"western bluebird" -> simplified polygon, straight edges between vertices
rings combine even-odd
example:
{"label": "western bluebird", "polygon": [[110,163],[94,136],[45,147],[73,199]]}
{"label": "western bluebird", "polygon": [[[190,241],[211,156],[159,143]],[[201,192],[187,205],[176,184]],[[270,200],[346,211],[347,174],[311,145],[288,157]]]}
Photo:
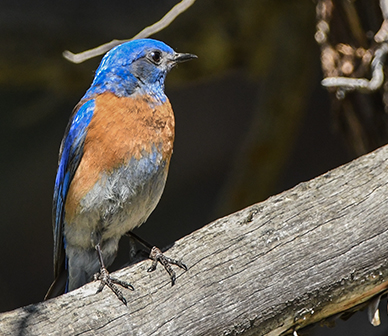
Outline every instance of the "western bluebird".
{"label": "western bluebird", "polygon": [[[101,280],[98,293],[106,284],[125,305],[126,301],[116,284],[133,290],[130,284],[111,277],[106,269],[115,258],[121,236],[144,223],[156,206],[164,189],[173,148],[174,134],[174,115],[168,99],[164,92],[164,83],[166,75],[177,63],[193,59],[196,55],[178,53],[162,42],[150,39],[140,39],[124,43],[112,49],[103,58],[90,87],[73,111],[60,147],[59,162],[55,183],[53,202],[54,262],[54,281],[45,298],[49,298],[73,290],[94,279]],[[154,246],[149,257],[154,260],[149,270],[154,270],[159,260],[170,274],[173,284],[175,277],[169,263],[186,268],[182,263],[166,257]]]}

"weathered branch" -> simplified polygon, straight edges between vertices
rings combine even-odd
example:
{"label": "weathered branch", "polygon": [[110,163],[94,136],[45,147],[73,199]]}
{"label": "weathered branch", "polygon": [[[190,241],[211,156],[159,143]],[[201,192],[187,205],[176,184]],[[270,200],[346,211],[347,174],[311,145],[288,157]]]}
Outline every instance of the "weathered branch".
{"label": "weathered branch", "polygon": [[[379,31],[375,35],[375,41],[381,43],[374,53],[374,57],[371,63],[372,78],[369,80],[365,78],[357,78],[337,76],[333,77],[328,77],[322,80],[322,85],[329,88],[332,87],[337,88],[337,98],[344,98],[346,92],[357,90],[369,92],[374,91],[380,88],[384,82],[384,71],[383,67],[388,49],[388,45],[384,43],[387,39],[388,31],[388,0],[380,0],[380,6],[384,21],[383,22]],[[317,26],[317,32],[315,36],[318,43],[322,45],[327,42],[327,34],[329,31],[329,27],[325,21],[320,18],[321,20]],[[319,13],[323,13],[320,9]],[[352,26],[356,27],[359,25],[354,25]]]}
{"label": "weathered branch", "polygon": [[85,51],[77,54],[75,54],[67,50],[63,51],[63,57],[70,61],[74,63],[81,63],[91,58],[101,55],[105,53],[114,47],[125,42],[135,39],[145,38],[150,36],[160,31],[170,25],[170,23],[174,21],[176,17],[189,8],[196,0],[183,0],[177,4],[160,20],[150,26],[146,27],[136,35],[130,39],[122,40],[117,40],[115,39],[109,42],[94,48]]}
{"label": "weathered branch", "polygon": [[355,90],[374,91],[380,88],[384,81],[384,71],[383,67],[386,56],[388,52],[388,43],[382,43],[376,51],[373,59],[371,64],[372,74],[372,78],[369,80],[365,78],[336,77],[328,77],[322,80],[322,85],[326,87],[334,87],[342,89],[340,90],[350,91]]}
{"label": "weathered branch", "polygon": [[114,276],[131,281],[135,288],[135,292],[125,291],[129,307],[124,306],[108,289],[96,295],[97,283],[92,283],[59,298],[25,307],[0,315],[0,331],[7,335],[107,335],[231,335],[245,331],[245,335],[277,335],[288,332],[359,307],[362,303],[377,297],[388,289],[388,145],[374,152],[258,204],[216,221],[180,240],[166,253],[173,257],[182,257],[190,269],[186,272],[178,271],[177,284],[172,288],[168,277],[160,267],[153,273],[146,273],[150,261],[145,261],[118,272]]}

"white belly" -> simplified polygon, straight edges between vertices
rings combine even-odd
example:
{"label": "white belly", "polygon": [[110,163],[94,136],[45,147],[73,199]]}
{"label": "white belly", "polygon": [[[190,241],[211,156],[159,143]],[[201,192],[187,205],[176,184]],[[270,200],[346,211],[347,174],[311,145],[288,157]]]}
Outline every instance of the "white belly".
{"label": "white belly", "polygon": [[169,162],[163,161],[160,153],[156,150],[139,160],[132,159],[125,165],[104,174],[91,190],[85,196],[81,201],[81,211],[70,225],[65,225],[65,236],[68,244],[86,248],[94,248],[91,235],[97,232],[101,238],[101,242],[113,238],[119,239],[122,235],[145,222],[158,203],[164,188],[167,176]]}

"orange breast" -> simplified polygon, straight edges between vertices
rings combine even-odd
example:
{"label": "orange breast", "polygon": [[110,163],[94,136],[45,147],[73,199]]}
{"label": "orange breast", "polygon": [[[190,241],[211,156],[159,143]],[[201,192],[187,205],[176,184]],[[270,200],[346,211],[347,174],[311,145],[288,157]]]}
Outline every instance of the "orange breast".
{"label": "orange breast", "polygon": [[133,157],[140,160],[142,153],[151,153],[152,147],[160,148],[163,158],[168,165],[172,153],[174,137],[174,129],[175,123],[172,109],[168,100],[163,104],[152,107],[152,98],[148,96],[140,96],[132,98],[120,98],[111,93],[105,93],[95,97],[95,110],[87,131],[87,135],[85,140],[83,156],[72,181],[69,189],[65,206],[66,219],[71,221],[80,209],[80,201],[99,179],[102,173],[106,173],[128,162]]}

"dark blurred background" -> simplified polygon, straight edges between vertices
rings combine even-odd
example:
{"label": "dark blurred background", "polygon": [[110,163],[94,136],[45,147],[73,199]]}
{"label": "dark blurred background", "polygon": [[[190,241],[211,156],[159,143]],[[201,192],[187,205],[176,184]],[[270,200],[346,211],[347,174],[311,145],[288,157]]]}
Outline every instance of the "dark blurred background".
{"label": "dark blurred background", "polygon": [[[136,232],[157,246],[166,246],[215,219],[257,202],[336,167],[384,143],[385,139],[360,151],[353,149],[335,114],[334,98],[319,84],[322,79],[320,48],[314,39],[316,28],[316,2],[295,0],[242,0],[238,1],[198,0],[193,6],[179,17],[167,28],[153,37],[164,41],[178,51],[196,53],[200,59],[181,66],[170,74],[167,80],[166,91],[176,114],[176,141],[167,185],[160,203],[145,225]],[[65,60],[61,55],[65,49],[80,52],[114,39],[130,38],[144,28],[160,19],[177,1],[167,0],[60,1],[42,0],[1,0],[0,5],[0,143],[1,154],[0,293],[0,311],[5,311],[42,300],[52,280],[52,247],[51,205],[59,145],[71,111],[90,84],[101,57],[76,65]],[[382,326],[375,328],[369,324],[366,313],[358,313],[347,322],[338,322],[335,329],[315,328],[310,333],[316,335],[387,335],[388,321],[383,313]],[[124,264],[128,256],[127,242],[123,241],[114,268]]]}

